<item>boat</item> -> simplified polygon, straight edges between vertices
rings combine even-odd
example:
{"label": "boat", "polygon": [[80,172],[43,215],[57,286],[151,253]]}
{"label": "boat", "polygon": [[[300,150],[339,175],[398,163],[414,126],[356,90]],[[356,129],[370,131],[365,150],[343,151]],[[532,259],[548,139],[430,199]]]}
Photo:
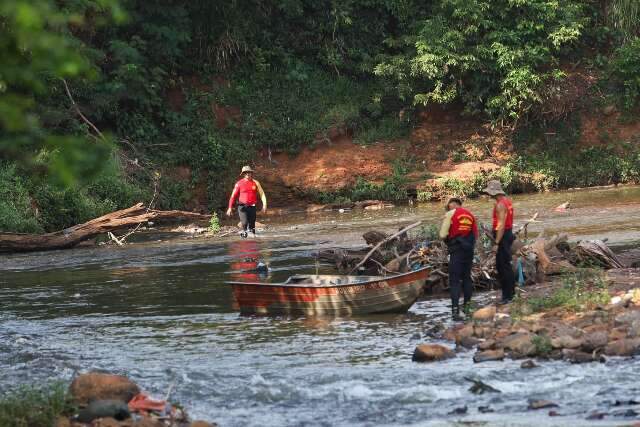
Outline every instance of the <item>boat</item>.
{"label": "boat", "polygon": [[430,269],[425,267],[417,270],[390,276],[313,275],[294,275],[282,283],[246,282],[230,281],[226,283],[232,286],[234,296],[242,314],[292,315],[311,316],[339,316],[386,313],[404,313],[411,307],[422,293]]}

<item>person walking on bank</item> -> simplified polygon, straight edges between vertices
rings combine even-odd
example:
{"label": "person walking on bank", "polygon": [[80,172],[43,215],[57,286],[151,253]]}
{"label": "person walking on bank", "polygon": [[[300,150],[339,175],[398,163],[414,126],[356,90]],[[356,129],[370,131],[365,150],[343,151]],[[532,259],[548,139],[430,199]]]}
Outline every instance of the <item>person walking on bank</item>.
{"label": "person walking on bank", "polygon": [[471,271],[473,262],[475,241],[478,237],[478,228],[476,219],[470,211],[462,207],[462,199],[453,197],[448,200],[446,207],[446,212],[439,234],[441,239],[444,239],[447,244],[450,256],[449,263],[449,286],[452,303],[452,320],[457,321],[464,319],[460,316],[459,303],[461,288],[464,296],[464,309],[468,308],[471,301],[473,286],[471,279]]}
{"label": "person walking on bank", "polygon": [[242,178],[236,182],[228,204],[227,216],[231,216],[234,203],[238,201],[238,213],[242,226],[241,237],[246,238],[247,236],[255,238],[255,229],[258,195],[262,203],[262,212],[266,214],[267,206],[267,201],[266,196],[259,182],[253,178],[254,170],[249,166],[243,166],[241,173]]}
{"label": "person walking on bank", "polygon": [[490,180],[483,192],[491,196],[495,201],[492,226],[494,241],[493,251],[496,253],[496,266],[498,274],[498,279],[501,285],[502,293],[502,299],[501,304],[507,304],[513,299],[515,291],[515,277],[512,265],[512,247],[515,237],[512,231],[514,211],[511,200],[506,195],[502,188],[501,183],[497,180]]}

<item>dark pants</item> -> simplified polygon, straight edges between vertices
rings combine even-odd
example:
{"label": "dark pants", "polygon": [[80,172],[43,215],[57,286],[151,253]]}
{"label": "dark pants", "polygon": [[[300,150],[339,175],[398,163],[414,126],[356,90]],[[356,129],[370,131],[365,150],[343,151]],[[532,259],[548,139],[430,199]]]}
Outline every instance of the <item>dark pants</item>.
{"label": "dark pants", "polygon": [[449,242],[449,252],[450,256],[449,265],[449,288],[453,307],[458,307],[460,295],[462,289],[464,296],[465,305],[471,301],[473,286],[471,278],[471,271],[473,262],[475,238],[471,233],[469,236],[457,238],[455,242]]}
{"label": "dark pants", "polygon": [[249,231],[255,234],[256,212],[256,206],[238,205],[238,211],[239,217],[242,224],[242,231]]}
{"label": "dark pants", "polygon": [[498,274],[498,279],[501,285],[502,291],[502,300],[510,300],[514,297],[515,289],[515,277],[512,265],[512,244],[515,239],[511,229],[505,230],[505,232],[503,237],[498,246],[498,249],[496,255],[496,266]]}

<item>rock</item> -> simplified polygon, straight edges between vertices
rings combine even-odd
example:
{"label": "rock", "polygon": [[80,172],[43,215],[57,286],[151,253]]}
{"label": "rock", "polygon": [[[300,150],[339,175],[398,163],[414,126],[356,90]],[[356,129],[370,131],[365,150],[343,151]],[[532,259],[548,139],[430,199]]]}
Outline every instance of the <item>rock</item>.
{"label": "rock", "polygon": [[579,348],[583,344],[582,340],[578,338],[574,338],[568,335],[564,335],[556,337],[551,339],[551,344],[552,348],[563,349],[563,348],[574,349]]}
{"label": "rock", "polygon": [[629,400],[625,400],[623,401],[617,400],[615,400],[611,406],[632,406],[640,404],[640,402],[635,400],[631,400],[633,399]]}
{"label": "rock", "polygon": [[99,418],[95,420],[91,423],[92,427],[121,427],[121,423],[115,419],[110,417],[106,417],[108,418]]}
{"label": "rock", "polygon": [[551,360],[562,360],[563,358],[563,356],[562,349],[553,349],[547,356],[548,359]]}
{"label": "rock", "polygon": [[575,321],[573,323],[574,326],[581,329],[582,328],[599,324],[606,324],[608,321],[609,312],[602,310],[593,310],[587,312],[583,314]]}
{"label": "rock", "polygon": [[629,418],[634,417],[634,418],[638,416],[638,412],[634,410],[629,408],[629,409],[613,412],[612,416],[620,417],[624,417]]}
{"label": "rock", "polygon": [[477,348],[482,351],[495,349],[496,345],[496,341],[493,339],[488,339],[478,344]]}
{"label": "rock", "polygon": [[473,337],[463,337],[457,345],[465,349],[471,349],[477,346],[480,342],[481,341],[477,338]]}
{"label": "rock", "polygon": [[473,358],[474,363],[478,363],[490,361],[500,361],[504,359],[505,355],[503,349],[499,349],[497,350],[488,350],[476,353]]}
{"label": "rock", "polygon": [[58,417],[54,425],[54,427],[69,427],[72,425],[71,424],[68,418],[60,416],[61,417]]}
{"label": "rock", "polygon": [[604,107],[603,107],[602,111],[604,115],[608,116],[616,112],[616,106],[614,105],[608,105]]}
{"label": "rock", "polygon": [[577,350],[567,349],[563,349],[562,351],[564,359],[570,362],[575,364],[584,363],[589,363],[594,361],[594,358],[592,354]]}
{"label": "rock", "polygon": [[532,336],[528,333],[517,333],[507,337],[503,339],[502,343],[502,347],[510,352],[512,358],[519,358],[523,357],[532,356],[536,354],[536,348],[532,341]]}
{"label": "rock", "polygon": [[456,336],[457,332],[456,328],[447,328],[443,334],[442,338],[447,341],[456,341]]}
{"label": "rock", "polygon": [[616,326],[621,326],[627,324],[631,324],[636,321],[640,321],[640,310],[628,310],[616,316],[614,321]]}
{"label": "rock", "polygon": [[492,306],[484,307],[477,310],[472,314],[472,319],[477,322],[489,322],[494,320],[496,313],[496,308],[493,304]]}
{"label": "rock", "polygon": [[586,334],[583,338],[582,349],[587,352],[592,352],[597,349],[604,348],[607,344],[609,340],[609,334],[604,331],[599,331]]}
{"label": "rock", "polygon": [[629,338],[610,342],[605,348],[605,354],[609,356],[631,356],[640,353],[640,338]]}
{"label": "rock", "polygon": [[545,409],[546,408],[558,407],[559,406],[555,403],[551,401],[547,400],[530,400],[529,402],[528,409],[531,410]]}
{"label": "rock", "polygon": [[616,305],[621,305],[623,302],[622,297],[618,296],[611,297],[610,304],[615,306]]}
{"label": "rock", "polygon": [[465,381],[466,380],[474,383],[468,390],[474,394],[483,394],[486,392],[497,393],[501,393],[501,391],[487,384],[482,381],[471,378],[465,377]]}
{"label": "rock", "polygon": [[491,326],[485,325],[475,324],[473,327],[473,335],[478,338],[486,338],[490,337],[494,335],[494,330]]}
{"label": "rock", "polygon": [[112,418],[120,421],[131,417],[127,403],[120,400],[112,400],[94,400],[85,408],[80,410],[78,414],[78,421],[86,423],[90,422],[98,418]]}
{"label": "rock", "polygon": [[462,327],[456,330],[455,335],[455,342],[458,343],[464,338],[467,337],[472,337],[474,333],[473,326],[474,325],[468,324],[467,324]]}
{"label": "rock", "polygon": [[466,414],[468,410],[467,406],[463,406],[463,407],[456,408],[452,411],[447,414],[449,415],[462,415]]}
{"label": "rock", "polygon": [[413,355],[412,360],[416,362],[430,362],[443,360],[455,357],[455,352],[449,348],[445,346],[437,344],[419,344],[415,349]]}
{"label": "rock", "polygon": [[[166,427],[166,425],[161,421],[156,419],[145,417],[133,423],[133,427]],[[124,427],[126,426],[121,426]]]}
{"label": "rock", "polygon": [[538,366],[533,360],[529,359],[522,362],[520,366],[522,370],[523,369],[530,369],[537,368]]}
{"label": "rock", "polygon": [[495,341],[500,341],[507,337],[507,336],[511,335],[511,332],[509,328],[501,328],[503,329],[498,329],[494,334],[493,339],[497,340]]}
{"label": "rock", "polygon": [[631,325],[628,330],[627,335],[630,338],[639,338],[640,336],[640,321],[634,321]]}
{"label": "rock", "polygon": [[593,412],[585,419],[590,420],[599,420],[603,419],[608,414],[604,412],[595,411],[597,412]]}
{"label": "rock", "polygon": [[89,373],[80,375],[74,379],[70,386],[70,393],[78,404],[85,405],[94,400],[118,400],[127,403],[136,395],[140,393],[140,388],[134,383],[126,377],[117,375],[98,373]]}
{"label": "rock", "polygon": [[609,339],[610,341],[614,341],[626,338],[628,334],[628,329],[624,327],[618,327],[620,328],[615,328],[610,331],[609,334]]}
{"label": "rock", "polygon": [[209,423],[205,421],[197,420],[199,421],[195,421],[190,424],[190,427],[215,427],[218,425],[216,424]]}

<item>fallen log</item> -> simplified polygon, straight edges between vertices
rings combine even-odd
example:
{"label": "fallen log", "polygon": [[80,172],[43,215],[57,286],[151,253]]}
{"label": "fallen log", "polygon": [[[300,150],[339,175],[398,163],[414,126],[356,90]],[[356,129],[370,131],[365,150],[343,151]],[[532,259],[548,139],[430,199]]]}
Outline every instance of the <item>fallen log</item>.
{"label": "fallen log", "polygon": [[27,252],[71,248],[82,242],[103,234],[137,226],[152,220],[206,220],[211,216],[182,211],[169,211],[147,210],[141,202],[132,207],[112,212],[84,223],[73,226],[60,231],[43,234],[0,233],[0,252]]}

